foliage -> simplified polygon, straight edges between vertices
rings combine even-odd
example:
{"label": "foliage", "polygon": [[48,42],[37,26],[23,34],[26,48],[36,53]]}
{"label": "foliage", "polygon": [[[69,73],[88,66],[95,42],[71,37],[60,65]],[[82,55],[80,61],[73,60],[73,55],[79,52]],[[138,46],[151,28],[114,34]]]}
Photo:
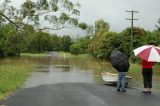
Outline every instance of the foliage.
{"label": "foliage", "polygon": [[80,29],[85,30],[87,28],[87,24],[85,23],[79,23],[79,28],[82,28]]}
{"label": "foliage", "polygon": [[105,39],[108,34],[109,26],[109,24],[102,19],[101,19],[95,22],[95,33],[92,39],[91,38],[91,43],[89,45],[89,52],[94,56],[92,57],[101,58],[101,55],[103,54],[99,53],[103,50],[101,48],[103,44],[103,40]]}
{"label": "foliage", "polygon": [[101,31],[102,30],[109,31],[109,26],[110,28],[109,24],[102,19],[101,19],[95,22],[95,33]]}
{"label": "foliage", "polygon": [[68,35],[64,35],[61,39],[61,44],[62,42],[61,49],[62,51],[69,52],[70,47],[71,43],[71,37]]}
{"label": "foliage", "polygon": [[82,37],[76,40],[78,41],[74,42],[73,43],[70,47],[70,51],[71,53],[76,55],[81,54],[86,54],[88,51],[88,46],[90,42],[90,36],[86,36]]}
{"label": "foliage", "polygon": [[[0,19],[3,19],[3,21],[8,21],[13,24],[16,28],[18,30],[24,30],[25,27],[29,25],[31,25],[33,26],[35,30],[58,30],[64,28],[79,27],[80,25],[80,28],[85,29],[85,23],[81,23],[79,22],[78,18],[80,14],[80,12],[78,9],[80,5],[78,3],[76,4],[73,3],[69,0],[39,0],[35,1],[31,0],[25,0],[19,9],[15,7],[14,8],[8,0],[4,0],[0,5],[2,7],[0,10]],[[50,23],[50,26],[46,25]],[[42,22],[45,20],[45,23]],[[82,28],[82,24],[83,24],[83,26]]]}
{"label": "foliage", "polygon": [[25,36],[22,35],[22,33],[16,32],[16,28],[15,30],[12,25],[4,25],[2,26],[1,27],[1,31],[0,29],[1,36],[0,41],[1,39],[1,45],[0,43],[1,47],[2,52],[3,50],[3,55],[13,56],[17,55],[18,57],[20,53],[25,47],[24,48],[25,43],[24,38],[25,40]]}
{"label": "foliage", "polygon": [[70,53],[76,55],[80,54],[82,50],[81,51],[82,47],[81,49],[80,44],[76,43],[78,44],[74,43],[76,44],[72,44],[70,47]]}
{"label": "foliage", "polygon": [[94,26],[90,25],[88,25],[85,31],[85,35],[89,36],[93,36],[94,32]]}
{"label": "foliage", "polygon": [[109,60],[110,53],[116,48],[116,42],[117,44],[116,40],[117,34],[114,32],[109,32],[105,33],[105,36],[100,45],[100,47],[98,51],[98,57],[97,55],[98,58],[105,59]]}
{"label": "foliage", "polygon": [[[131,45],[130,47],[131,43],[131,28],[127,28],[123,30],[120,34],[121,38],[122,37],[120,45],[118,49],[120,50],[128,56],[130,56],[131,48],[130,49]],[[143,39],[147,36],[147,34],[145,30],[141,28],[137,27],[134,27],[133,30],[132,45],[132,50],[140,46],[144,45]]]}
{"label": "foliage", "polygon": [[53,50],[50,40],[50,37],[48,33],[46,33],[39,31],[40,32],[35,32],[29,40],[28,39],[29,43],[27,49],[28,52],[40,52],[38,53],[43,52]]}
{"label": "foliage", "polygon": [[156,31],[159,32],[160,32],[160,19],[156,22],[159,24],[154,26],[156,26]]}
{"label": "foliage", "polygon": [[58,36],[54,34],[55,35],[51,35],[50,37],[51,41],[50,39],[51,43],[51,44],[53,51],[58,51],[58,53],[61,49],[62,45],[61,41],[61,37]]}
{"label": "foliage", "polygon": [[9,95],[18,88],[20,88],[25,80],[26,80],[27,77],[29,72],[35,68],[35,66],[31,63],[27,61],[21,60],[8,59],[4,59],[4,60],[0,62],[1,63],[0,68],[0,77],[1,75],[0,80],[0,100]]}

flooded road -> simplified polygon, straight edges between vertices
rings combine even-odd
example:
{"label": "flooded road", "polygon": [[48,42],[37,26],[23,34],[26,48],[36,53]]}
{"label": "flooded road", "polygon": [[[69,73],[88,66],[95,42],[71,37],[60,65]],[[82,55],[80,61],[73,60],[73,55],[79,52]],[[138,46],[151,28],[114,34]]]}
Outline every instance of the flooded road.
{"label": "flooded road", "polygon": [[[21,57],[20,59],[23,61],[28,61],[32,64],[34,64],[36,65],[36,69],[31,73],[26,81],[23,86],[23,88],[27,88],[34,87],[42,85],[50,84],[65,83],[75,82],[80,83],[78,82],[87,83],[95,83],[102,84],[107,83],[103,81],[101,76],[101,72],[104,71],[115,73],[117,73],[115,69],[113,68],[109,62],[99,60],[88,58],[80,58],[76,57],[68,58],[56,57],[52,57],[48,56],[50,57]],[[135,78],[129,84],[131,87],[143,89],[143,84],[142,79],[141,72],[131,76]],[[153,78],[153,89],[160,92],[160,75],[156,73],[154,73]],[[129,74],[131,74],[130,71]]]}
{"label": "flooded road", "polygon": [[[49,57],[41,57],[37,58],[32,58],[31,60],[37,63],[37,67],[33,73],[31,73],[30,78],[29,76],[23,87],[24,88],[26,88],[38,86],[48,84],[64,83],[75,82],[94,83],[104,83],[102,80],[101,76],[101,72],[104,71],[114,71],[109,63],[104,62],[91,59],[87,59],[71,58],[50,57]],[[24,58],[23,56],[23,59],[30,59],[28,58]]]}
{"label": "flooded road", "polygon": [[95,83],[96,81],[96,79],[94,79],[94,74],[92,70],[79,70],[71,65],[42,65],[40,69],[36,69],[37,72],[33,72],[24,85],[24,88],[33,87],[41,85],[50,84],[62,83],[71,82],[80,82],[91,83]]}

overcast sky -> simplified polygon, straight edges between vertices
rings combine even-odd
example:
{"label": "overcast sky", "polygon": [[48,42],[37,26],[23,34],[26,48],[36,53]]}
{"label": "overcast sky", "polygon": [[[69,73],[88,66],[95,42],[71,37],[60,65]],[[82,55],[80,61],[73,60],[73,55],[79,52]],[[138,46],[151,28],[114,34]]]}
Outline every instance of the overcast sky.
{"label": "overcast sky", "polygon": [[[94,25],[94,22],[100,19],[104,19],[105,21],[109,23],[110,27],[110,31],[120,32],[127,27],[131,27],[131,23],[128,19],[127,21],[126,18],[131,18],[131,14],[126,12],[126,10],[134,10],[140,12],[134,14],[134,18],[139,19],[139,20],[134,21],[134,26],[144,28],[145,30],[149,30],[151,31],[155,29],[155,25],[157,24],[158,19],[160,19],[160,12],[159,14],[160,8],[160,0],[70,0],[76,3],[77,2],[79,2],[81,5],[80,9],[79,7],[80,13],[80,19],[88,24],[90,24]],[[80,30],[65,30],[67,29],[57,32],[60,34],[78,35],[79,36],[84,34],[84,32]],[[13,3],[17,5],[22,1],[24,0],[11,0],[16,3]]]}

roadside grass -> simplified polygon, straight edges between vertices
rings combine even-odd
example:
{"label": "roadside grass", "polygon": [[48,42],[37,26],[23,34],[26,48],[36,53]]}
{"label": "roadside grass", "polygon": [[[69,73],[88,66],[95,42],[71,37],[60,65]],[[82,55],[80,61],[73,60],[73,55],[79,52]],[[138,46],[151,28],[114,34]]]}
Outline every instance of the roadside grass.
{"label": "roadside grass", "polygon": [[3,99],[8,96],[14,91],[22,86],[24,81],[25,81],[30,72],[35,68],[35,66],[27,61],[18,60],[6,59],[1,61],[0,62],[0,100]]}
{"label": "roadside grass", "polygon": [[139,80],[140,79],[142,79],[141,70],[142,72],[141,68],[142,69],[140,64],[132,63],[130,63],[130,67],[128,73],[131,77],[132,77]]}
{"label": "roadside grass", "polygon": [[46,56],[46,53],[21,53],[20,56],[25,56],[38,57],[42,57]]}
{"label": "roadside grass", "polygon": [[73,55],[71,53],[67,52],[61,52],[63,51],[59,52],[59,56],[62,57],[66,58],[66,57],[79,58],[90,58],[92,57],[88,54],[85,54]]}
{"label": "roadside grass", "polygon": [[[67,52],[60,51],[58,54],[60,57],[66,58],[70,57],[75,58],[73,57],[78,58],[87,58],[92,57],[87,54],[80,54],[76,56],[77,55],[72,55],[71,53]],[[33,57],[43,57],[47,55],[47,53],[21,53],[20,56],[27,56],[30,57],[28,56]]]}
{"label": "roadside grass", "polygon": [[[142,69],[141,64],[133,63],[135,64],[132,63],[130,64],[129,75],[135,78],[136,79],[142,79],[142,73],[141,75]],[[160,73],[160,64],[156,63],[153,68],[153,76],[154,80],[159,80],[160,78],[159,79]]]}

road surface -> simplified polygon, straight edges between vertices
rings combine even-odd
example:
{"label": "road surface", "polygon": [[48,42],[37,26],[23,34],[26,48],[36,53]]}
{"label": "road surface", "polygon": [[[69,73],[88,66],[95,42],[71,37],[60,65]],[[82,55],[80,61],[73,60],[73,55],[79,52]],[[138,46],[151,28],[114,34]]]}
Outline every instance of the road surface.
{"label": "road surface", "polygon": [[140,93],[142,92],[136,89],[128,88],[127,87],[127,92],[123,93],[124,92],[116,92],[116,88],[112,86],[102,85],[104,84],[84,83],[60,83],[58,84],[44,85],[36,87],[22,89],[17,91],[12,95],[2,102],[0,106],[50,106],[160,106],[160,94],[155,92],[154,92],[150,95],[151,94],[146,94]]}

